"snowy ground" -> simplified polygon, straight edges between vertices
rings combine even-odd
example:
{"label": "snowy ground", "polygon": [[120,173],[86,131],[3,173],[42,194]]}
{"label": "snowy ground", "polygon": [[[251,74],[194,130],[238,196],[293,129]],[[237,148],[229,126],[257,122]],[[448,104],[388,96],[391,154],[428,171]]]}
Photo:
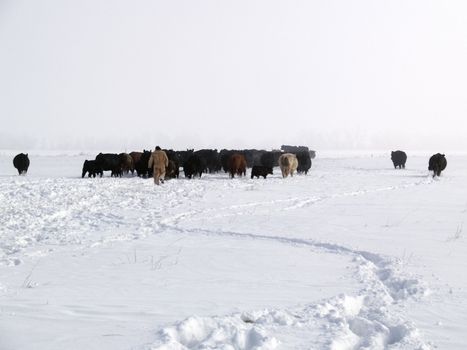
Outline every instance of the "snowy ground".
{"label": "snowy ground", "polygon": [[157,188],[150,179],[128,178],[80,179],[80,171],[85,155],[30,155],[31,167],[27,177],[16,176],[9,153],[0,154],[0,350],[35,349],[425,349],[467,349],[467,245],[463,226],[467,215],[467,156],[447,154],[448,168],[440,179],[433,180],[426,169],[429,153],[423,156],[409,156],[406,170],[394,170],[388,155],[362,155],[323,157],[315,160],[310,174],[286,179],[279,178],[279,170],[268,180],[230,179],[224,174],[211,175],[195,180],[172,180]]}

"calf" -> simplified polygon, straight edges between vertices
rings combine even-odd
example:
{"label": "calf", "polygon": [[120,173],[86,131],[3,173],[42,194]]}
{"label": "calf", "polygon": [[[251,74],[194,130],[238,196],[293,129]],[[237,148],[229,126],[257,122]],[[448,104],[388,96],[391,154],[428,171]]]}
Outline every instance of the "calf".
{"label": "calf", "polygon": [[253,179],[255,177],[259,178],[262,175],[265,180],[267,176],[269,174],[273,175],[273,169],[272,167],[264,166],[260,166],[256,165],[252,167],[251,174],[251,179]]}
{"label": "calf", "polygon": [[88,173],[88,177],[92,177],[91,176],[95,178],[98,173],[102,178],[103,172],[103,170],[95,160],[85,160],[83,165],[82,174],[82,178],[84,178],[86,174],[87,173]]}

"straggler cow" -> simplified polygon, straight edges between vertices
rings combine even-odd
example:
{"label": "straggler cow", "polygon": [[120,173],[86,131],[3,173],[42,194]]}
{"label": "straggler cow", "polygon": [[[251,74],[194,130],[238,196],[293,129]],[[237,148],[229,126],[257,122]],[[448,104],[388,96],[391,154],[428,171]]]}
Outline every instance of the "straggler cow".
{"label": "straggler cow", "polygon": [[231,178],[235,178],[234,177],[236,173],[238,176],[245,176],[246,174],[247,160],[246,162],[245,156],[241,154],[235,153],[230,156],[229,161],[229,171]]}
{"label": "straggler cow", "polygon": [[14,167],[18,170],[19,175],[26,174],[28,170],[30,163],[28,156],[28,154],[20,153],[14,157],[13,162]]}
{"label": "straggler cow", "polygon": [[262,175],[265,180],[267,176],[269,174],[273,175],[273,168],[271,167],[254,165],[252,168],[251,173],[251,179],[253,179],[255,177],[259,178]]}
{"label": "straggler cow", "polygon": [[148,162],[148,168],[152,168],[153,172],[154,179],[154,183],[158,186],[160,182],[164,183],[166,168],[170,164],[166,153],[158,146],[156,146],[155,151],[151,155]]}
{"label": "straggler cow", "polygon": [[441,170],[442,171],[445,169],[447,165],[447,161],[444,154],[436,153],[438,154],[433,155],[429,160],[429,164],[428,169],[429,171],[433,171],[433,177],[442,175],[441,174]]}
{"label": "straggler cow", "polygon": [[407,160],[407,156],[405,152],[398,150],[396,151],[392,151],[391,154],[391,159],[393,163],[395,170],[398,166],[401,170],[401,168],[405,168],[406,160]]}
{"label": "straggler cow", "polygon": [[288,175],[293,176],[293,174],[297,169],[298,165],[298,161],[296,156],[294,154],[290,153],[283,153],[279,158],[279,164],[282,174],[283,178],[287,177]]}
{"label": "straggler cow", "polygon": [[82,174],[82,178],[84,178],[86,174],[87,173],[88,173],[88,177],[95,177],[99,174],[102,178],[103,171],[102,169],[95,160],[85,160],[83,166]]}

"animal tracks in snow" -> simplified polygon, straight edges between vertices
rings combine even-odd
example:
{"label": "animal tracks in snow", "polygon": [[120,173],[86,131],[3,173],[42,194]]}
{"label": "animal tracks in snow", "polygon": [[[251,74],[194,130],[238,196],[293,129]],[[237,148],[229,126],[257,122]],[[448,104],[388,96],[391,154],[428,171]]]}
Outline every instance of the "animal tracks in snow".
{"label": "animal tracks in snow", "polygon": [[403,274],[401,261],[370,252],[357,250],[336,244],[297,238],[237,232],[219,229],[203,229],[184,225],[192,218],[196,218],[196,222],[202,221],[198,216],[219,217],[210,213],[234,210],[234,214],[241,215],[244,208],[272,203],[266,201],[231,206],[214,210],[193,210],[162,220],[165,230],[171,230],[190,235],[224,236],[248,240],[261,240],[278,242],[282,244],[310,248],[317,253],[325,253],[349,256],[353,260],[355,268],[355,278],[361,282],[362,288],[357,295],[342,295],[300,308],[262,310],[249,313],[248,317],[244,314],[210,317],[191,317],[172,326],[162,329],[158,334],[158,340],[148,348],[153,349],[200,349],[209,348],[242,349],[275,349],[281,342],[280,335],[295,332],[314,333],[322,342],[321,346],[317,340],[315,344],[304,343],[296,344],[296,348],[306,348],[310,347],[336,349],[385,349],[389,347],[397,347],[415,349],[431,349],[430,345],[425,343],[414,324],[406,320],[399,307],[409,300],[417,300],[428,294],[429,290],[422,280]]}

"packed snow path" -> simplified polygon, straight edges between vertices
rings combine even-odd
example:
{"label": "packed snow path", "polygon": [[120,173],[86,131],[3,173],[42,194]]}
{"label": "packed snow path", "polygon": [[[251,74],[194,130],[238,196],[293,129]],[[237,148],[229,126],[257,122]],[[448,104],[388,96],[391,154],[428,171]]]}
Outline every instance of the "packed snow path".
{"label": "packed snow path", "polygon": [[433,348],[464,349],[467,345],[462,336],[467,330],[465,239],[463,233],[463,222],[467,214],[467,187],[463,183],[467,175],[467,157],[448,157],[448,169],[441,179],[433,180],[426,170],[426,157],[411,157],[406,170],[393,170],[387,157],[361,157],[327,158],[316,160],[309,175],[280,179],[277,173],[266,180],[230,179],[224,174],[211,175],[195,180],[173,180],[156,188],[150,179],[124,178],[78,179],[83,157],[31,157],[31,170],[26,177],[15,176],[7,157],[0,157],[0,233],[0,349],[218,349],[429,349]]}

